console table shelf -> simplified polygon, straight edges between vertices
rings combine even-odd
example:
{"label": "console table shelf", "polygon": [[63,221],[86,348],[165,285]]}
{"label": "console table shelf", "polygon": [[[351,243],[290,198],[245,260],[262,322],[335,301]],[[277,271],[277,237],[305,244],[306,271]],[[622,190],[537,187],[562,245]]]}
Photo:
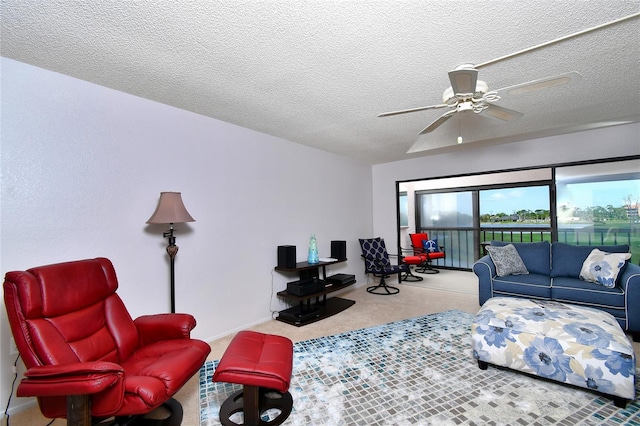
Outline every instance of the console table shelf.
{"label": "console table shelf", "polygon": [[[348,287],[354,284],[355,280],[349,283],[339,285],[326,283],[326,266],[346,261],[345,260],[326,261],[313,264],[306,262],[301,262],[297,263],[295,268],[276,267],[275,270],[283,272],[295,272],[299,274],[301,279],[307,279],[312,278],[324,283],[324,290],[301,296],[292,294],[285,290],[278,292],[277,296],[293,301],[298,302],[298,305],[279,312],[277,320],[296,326],[303,326],[323,319],[343,311],[353,305],[355,301],[338,297],[327,298],[327,295],[334,292]],[[320,278],[319,269],[322,268],[322,277]],[[311,302],[315,299],[314,303]]]}

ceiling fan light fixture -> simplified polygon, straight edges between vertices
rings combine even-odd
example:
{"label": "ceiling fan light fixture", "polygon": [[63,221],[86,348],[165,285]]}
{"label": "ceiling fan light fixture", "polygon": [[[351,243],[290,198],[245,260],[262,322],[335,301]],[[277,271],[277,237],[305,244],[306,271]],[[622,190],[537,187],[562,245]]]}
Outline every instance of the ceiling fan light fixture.
{"label": "ceiling fan light fixture", "polygon": [[449,72],[449,76],[451,84],[452,89],[455,94],[472,94],[475,92],[477,79],[478,71],[472,68],[466,68],[462,69],[458,69]]}
{"label": "ceiling fan light fixture", "polygon": [[488,85],[485,81],[477,80],[476,85],[475,94],[476,96],[480,95],[480,96],[487,92],[488,90]]}
{"label": "ceiling fan light fixture", "polygon": [[455,95],[453,90],[452,87],[450,87],[444,90],[442,97],[443,103],[445,103],[452,106],[456,104],[458,100]]}

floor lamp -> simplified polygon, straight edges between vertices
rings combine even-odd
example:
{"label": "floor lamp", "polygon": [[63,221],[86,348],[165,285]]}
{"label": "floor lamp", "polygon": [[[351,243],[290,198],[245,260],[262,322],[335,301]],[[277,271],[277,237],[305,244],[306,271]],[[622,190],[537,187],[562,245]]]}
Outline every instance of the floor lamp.
{"label": "floor lamp", "polygon": [[157,208],[146,224],[170,224],[170,229],[163,233],[163,237],[168,239],[168,245],[166,250],[170,258],[171,312],[175,314],[175,271],[174,267],[175,257],[179,248],[175,244],[175,240],[173,224],[178,223],[193,222],[195,221],[188,212],[184,206],[180,192],[161,192]]}

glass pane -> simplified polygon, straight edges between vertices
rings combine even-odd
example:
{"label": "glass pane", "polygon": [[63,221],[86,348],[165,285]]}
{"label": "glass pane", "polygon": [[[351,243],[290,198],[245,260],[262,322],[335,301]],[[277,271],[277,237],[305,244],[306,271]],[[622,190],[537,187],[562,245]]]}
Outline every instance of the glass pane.
{"label": "glass pane", "polygon": [[619,162],[574,166],[558,168],[556,173],[558,241],[581,245],[607,245],[628,244],[631,248],[632,257],[631,262],[636,264],[640,259],[640,224],[638,215],[640,207],[640,163],[637,159]]}
{"label": "glass pane", "polygon": [[479,191],[479,207],[481,227],[543,227],[550,226],[550,203],[549,186],[539,186],[517,187]]}
{"label": "glass pane", "polygon": [[468,227],[473,227],[473,213],[472,192],[465,192],[440,193],[436,194],[420,194],[420,225],[424,228],[429,228],[433,227],[438,228],[447,227],[451,228]]}
{"label": "glass pane", "polygon": [[399,208],[400,226],[404,226],[402,227],[408,226],[408,204],[407,193],[402,191],[399,195]]}

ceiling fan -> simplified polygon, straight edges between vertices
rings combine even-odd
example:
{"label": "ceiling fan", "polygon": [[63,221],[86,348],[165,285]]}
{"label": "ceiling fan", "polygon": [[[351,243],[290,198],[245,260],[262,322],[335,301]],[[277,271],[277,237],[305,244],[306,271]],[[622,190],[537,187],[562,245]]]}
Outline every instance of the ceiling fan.
{"label": "ceiling fan", "polygon": [[513,121],[524,115],[520,112],[494,104],[501,99],[501,95],[513,95],[565,85],[580,81],[581,75],[576,72],[569,72],[554,76],[527,82],[495,90],[489,91],[487,83],[478,79],[478,71],[472,64],[463,64],[448,73],[451,84],[452,85],[443,92],[442,103],[433,105],[381,113],[377,117],[384,117],[427,110],[448,108],[448,110],[425,128],[418,134],[421,135],[432,132],[456,113],[469,111],[505,121]]}

